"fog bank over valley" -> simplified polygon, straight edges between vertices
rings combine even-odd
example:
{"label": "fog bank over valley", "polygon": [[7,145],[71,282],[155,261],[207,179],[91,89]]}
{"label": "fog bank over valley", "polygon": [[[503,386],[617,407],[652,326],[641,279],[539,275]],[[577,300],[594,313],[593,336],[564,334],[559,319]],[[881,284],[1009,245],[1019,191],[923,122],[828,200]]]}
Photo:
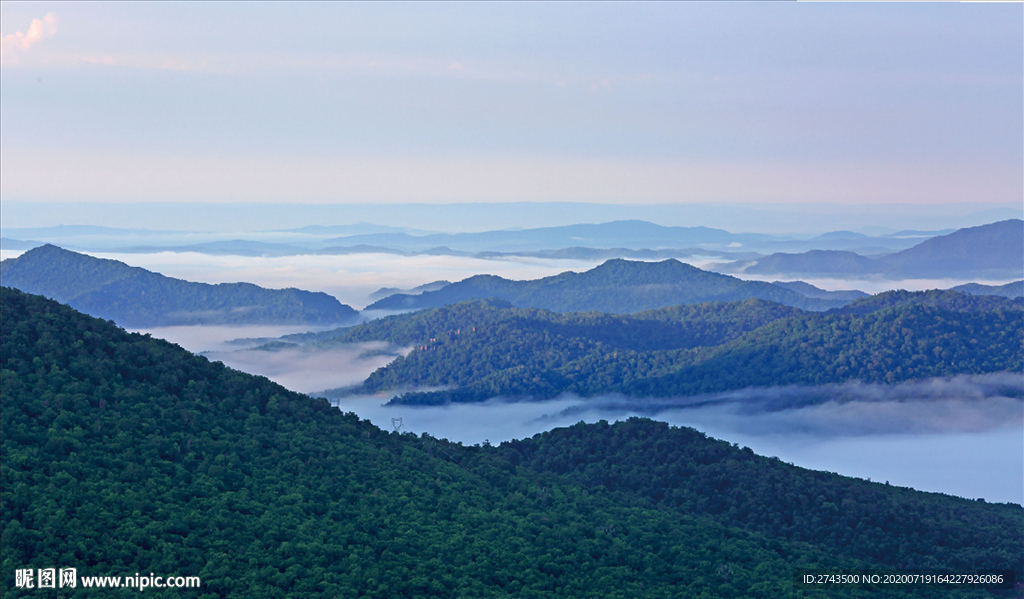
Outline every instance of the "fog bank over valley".
{"label": "fog bank over valley", "polygon": [[[636,416],[649,417],[679,426],[689,426],[715,437],[752,448],[758,454],[776,457],[799,466],[925,490],[997,502],[1024,503],[1024,403],[1020,394],[1010,397],[998,392],[1009,375],[931,380],[892,386],[868,385],[859,401],[850,398],[857,393],[847,389],[845,398],[790,409],[768,411],[763,403],[740,401],[740,397],[770,396],[773,403],[790,393],[799,400],[828,393],[829,389],[744,390],[718,402],[685,404],[693,398],[639,401],[619,396],[587,398],[568,396],[545,402],[514,402],[496,399],[480,404],[453,404],[437,407],[382,406],[387,397],[355,396],[331,401],[342,410],[354,412],[385,430],[428,434],[469,444],[490,442],[494,444],[581,422],[614,421]],[[652,403],[660,403],[659,409],[651,410]]]}

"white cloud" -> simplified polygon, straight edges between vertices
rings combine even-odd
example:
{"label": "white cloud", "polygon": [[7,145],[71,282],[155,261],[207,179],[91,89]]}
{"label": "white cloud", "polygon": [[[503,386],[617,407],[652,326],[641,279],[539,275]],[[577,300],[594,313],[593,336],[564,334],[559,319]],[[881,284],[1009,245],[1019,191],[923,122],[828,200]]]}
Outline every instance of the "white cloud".
{"label": "white cloud", "polygon": [[7,64],[16,63],[19,54],[27,50],[37,42],[53,36],[57,31],[57,18],[54,13],[50,12],[40,19],[33,19],[25,32],[19,31],[0,37],[0,63]]}

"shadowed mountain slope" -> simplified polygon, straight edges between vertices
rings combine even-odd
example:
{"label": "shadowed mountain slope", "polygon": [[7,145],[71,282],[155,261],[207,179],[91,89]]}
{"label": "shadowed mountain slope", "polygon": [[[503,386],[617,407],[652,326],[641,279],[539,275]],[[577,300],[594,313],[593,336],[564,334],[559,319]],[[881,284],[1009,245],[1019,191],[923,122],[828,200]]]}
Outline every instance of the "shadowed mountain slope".
{"label": "shadowed mountain slope", "polygon": [[725,271],[755,274],[790,274],[795,275],[849,277],[875,276],[889,278],[934,278],[1019,279],[1024,273],[1024,221],[1017,218],[976,227],[960,229],[951,233],[930,238],[902,251],[872,258],[847,251],[817,250],[800,253],[776,253],[749,263],[724,264],[721,268]]}
{"label": "shadowed mountain slope", "polygon": [[203,324],[346,324],[357,319],[359,313],[325,293],[293,289],[271,290],[248,283],[205,284],[172,278],[114,260],[102,259],[62,249],[52,245],[45,245],[26,252],[20,256],[0,262],[0,279],[3,285],[55,299],[94,316],[113,320],[122,326],[139,327]]}
{"label": "shadowed mountain slope", "polygon": [[929,239],[909,249],[880,258],[888,267],[903,276],[926,277],[952,277],[956,276],[978,278],[1005,276],[1018,279],[1024,272],[1024,220],[1012,219],[981,226],[961,229],[950,234]]}

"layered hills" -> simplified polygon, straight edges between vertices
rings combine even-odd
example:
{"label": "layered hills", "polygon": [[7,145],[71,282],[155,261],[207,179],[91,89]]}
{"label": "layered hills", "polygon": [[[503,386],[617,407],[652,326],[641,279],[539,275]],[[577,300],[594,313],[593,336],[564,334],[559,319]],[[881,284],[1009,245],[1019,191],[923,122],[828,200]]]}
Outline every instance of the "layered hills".
{"label": "layered hills", "polygon": [[300,324],[323,325],[353,323],[358,317],[358,312],[325,293],[291,289],[271,290],[248,283],[205,284],[172,278],[114,260],[102,259],[62,249],[52,245],[43,245],[0,263],[0,279],[3,285],[52,298],[94,316],[112,320],[126,327],[145,327],[202,324]]}
{"label": "layered hills", "polygon": [[[15,568],[72,567],[82,576],[143,572],[202,578],[194,597],[631,597],[979,597],[1014,591],[896,585],[801,587],[794,578],[795,569],[1003,569],[1024,572],[1020,549],[1024,537],[1022,508],[927,493],[797,468],[698,433],[644,420],[576,426],[496,447],[468,447],[423,435],[386,433],[352,415],[254,376],[242,374],[156,339],[127,332],[41,297],[0,288],[0,516],[3,529],[0,587],[5,597],[40,594],[14,587]],[[181,589],[146,589],[146,596],[182,597]],[[92,596],[93,589],[63,589],[70,596]]]}
{"label": "layered hills", "polygon": [[940,376],[1024,370],[1024,301],[992,296],[975,296],[953,291],[910,292],[895,291],[864,298],[829,312],[809,312],[758,299],[680,306],[625,315],[556,312],[515,307],[506,302],[479,300],[383,319],[303,341],[330,344],[377,340],[414,349],[372,374],[356,392],[393,392],[396,403],[433,404],[454,401],[478,401],[497,396],[548,398],[567,392],[587,396],[613,392],[636,397],[671,397],[712,393],[744,388],[802,384],[813,385],[851,381],[890,383]]}

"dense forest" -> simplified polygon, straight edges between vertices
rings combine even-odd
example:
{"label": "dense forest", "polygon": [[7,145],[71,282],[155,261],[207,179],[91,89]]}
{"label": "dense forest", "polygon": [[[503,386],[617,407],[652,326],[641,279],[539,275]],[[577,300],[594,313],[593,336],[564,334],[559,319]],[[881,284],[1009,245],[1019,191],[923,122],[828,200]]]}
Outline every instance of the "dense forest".
{"label": "dense forest", "polygon": [[358,320],[358,312],[325,293],[293,289],[266,289],[250,283],[207,284],[176,279],[117,261],[97,258],[46,244],[0,263],[0,274],[4,285],[60,301],[91,315],[112,320],[127,328],[206,324],[277,324],[294,323],[327,325],[352,323]]}
{"label": "dense forest", "polygon": [[827,312],[809,312],[762,300],[688,305],[624,315],[593,313],[561,313],[513,307],[502,301],[480,300],[373,321],[340,332],[292,337],[292,341],[324,345],[381,339],[413,350],[372,374],[361,386],[348,392],[394,392],[398,403],[425,404],[482,400],[497,396],[548,398],[568,392],[584,396],[613,392],[639,397],[669,397],[719,392],[751,387],[837,383],[853,380],[871,383],[892,383],[932,377],[1024,370],[1024,301],[948,291],[909,292],[895,291],[868,297]]}
{"label": "dense forest", "polygon": [[[468,447],[423,435],[387,433],[320,400],[288,391],[266,379],[237,372],[166,342],[122,330],[47,299],[4,288],[0,292],[0,525],[0,588],[4,597],[37,596],[41,591],[14,588],[16,568],[75,567],[82,575],[152,573],[202,577],[198,597],[854,597],[938,597],[1011,596],[1015,591],[889,585],[816,588],[795,584],[796,568],[1001,568],[1023,573],[1024,512],[1020,506],[972,501],[799,469],[688,430],[643,420],[570,427],[497,447]],[[181,591],[147,589],[146,596],[181,597]],[[62,596],[92,596],[92,589],[62,589]],[[134,588],[105,596],[137,596]]]}

